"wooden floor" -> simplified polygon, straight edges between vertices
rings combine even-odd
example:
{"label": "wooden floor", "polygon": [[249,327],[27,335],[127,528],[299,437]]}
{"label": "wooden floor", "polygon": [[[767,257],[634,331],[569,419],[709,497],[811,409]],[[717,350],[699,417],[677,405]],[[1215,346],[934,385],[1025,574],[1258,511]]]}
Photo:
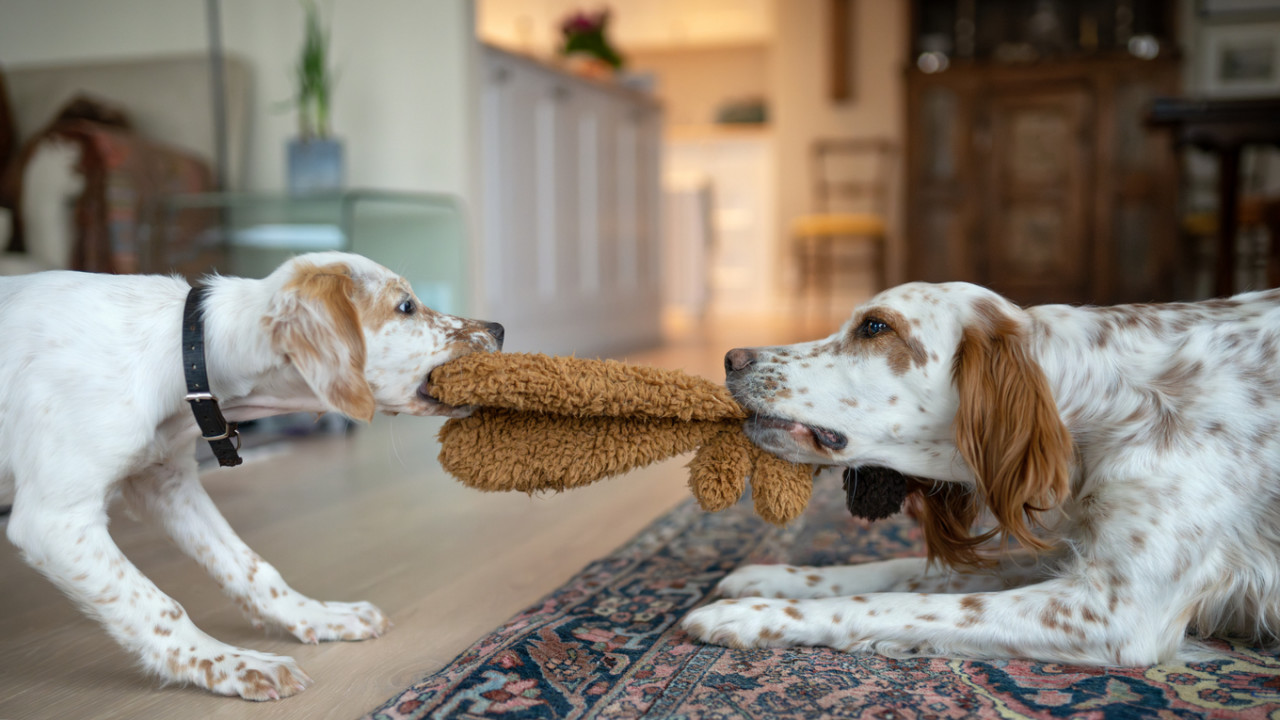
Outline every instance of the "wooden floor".
{"label": "wooden floor", "polygon": [[[210,495],[247,543],[276,566],[298,591],[323,600],[368,600],[383,609],[396,625],[380,640],[307,646],[280,632],[265,635],[252,629],[209,578],[156,531],[113,511],[112,534],[124,551],[159,586],[183,604],[196,624],[214,637],[239,646],[293,656],[316,683],[302,694],[278,702],[256,703],[216,697],[192,688],[162,687],[137,671],[131,660],[94,623],[85,619],[52,585],[22,563],[11,544],[0,540],[0,719],[181,718],[338,718],[352,720],[444,664],[484,633],[560,585],[590,561],[608,553],[687,496],[682,458],[586,488],[546,497],[477,493],[453,481],[435,464],[437,419],[383,418],[348,437],[300,441],[275,455],[266,454],[233,470],[214,469],[203,476]],[[762,321],[682,328],[663,349],[624,357],[630,361],[677,368],[723,381],[723,353],[733,346],[770,344],[815,338],[831,329]]]}

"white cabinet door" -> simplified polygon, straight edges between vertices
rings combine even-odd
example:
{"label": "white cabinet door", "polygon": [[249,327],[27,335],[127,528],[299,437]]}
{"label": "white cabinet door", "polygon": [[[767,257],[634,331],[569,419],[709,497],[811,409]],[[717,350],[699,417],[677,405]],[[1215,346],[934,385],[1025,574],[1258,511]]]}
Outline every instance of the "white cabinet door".
{"label": "white cabinet door", "polygon": [[660,337],[659,256],[660,198],[659,192],[661,113],[653,103],[598,87],[501,52],[487,48],[482,106],[483,296],[488,316],[509,325],[508,345],[511,349],[586,353],[617,350],[656,342]]}

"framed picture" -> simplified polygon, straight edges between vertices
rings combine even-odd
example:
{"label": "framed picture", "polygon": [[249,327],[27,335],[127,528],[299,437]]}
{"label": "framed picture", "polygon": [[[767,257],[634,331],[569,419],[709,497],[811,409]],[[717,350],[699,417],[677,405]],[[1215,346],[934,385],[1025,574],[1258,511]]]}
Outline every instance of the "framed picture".
{"label": "framed picture", "polygon": [[1204,90],[1207,95],[1229,97],[1280,95],[1280,22],[1262,24],[1207,26],[1203,29],[1204,49]]}

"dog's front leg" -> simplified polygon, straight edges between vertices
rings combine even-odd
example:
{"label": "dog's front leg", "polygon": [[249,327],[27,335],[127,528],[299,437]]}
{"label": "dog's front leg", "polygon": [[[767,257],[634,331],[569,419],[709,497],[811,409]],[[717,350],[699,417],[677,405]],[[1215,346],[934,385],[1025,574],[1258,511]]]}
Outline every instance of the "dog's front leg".
{"label": "dog's front leg", "polygon": [[380,636],[390,624],[380,609],[366,602],[320,602],[299,593],[286,584],[278,571],[262,559],[238,537],[217,509],[200,482],[194,458],[184,457],[153,468],[145,474],[133,477],[126,484],[125,496],[135,508],[157,520],[181,549],[201,564],[206,570],[239,605],[256,628],[270,623],[283,628],[307,644],[335,640],[360,640]]}
{"label": "dog's front leg", "polygon": [[1115,587],[1100,592],[1090,583],[1079,584],[1059,579],[1009,591],[960,594],[886,593],[797,600],[749,598],[722,600],[690,612],[680,624],[694,637],[710,643],[739,647],[827,646],[850,652],[874,652],[897,657],[922,655],[979,658],[1023,657],[1055,662],[1071,662],[1104,665],[1145,665],[1175,657],[1180,645],[1162,645],[1170,638],[1181,639],[1183,628],[1173,627],[1179,620],[1170,598],[1124,598]]}
{"label": "dog's front leg", "polygon": [[61,500],[72,500],[72,504],[59,506],[47,496],[35,500],[29,487],[18,492],[8,530],[9,539],[22,551],[23,558],[67,594],[85,613],[99,621],[117,642],[135,655],[147,669],[169,682],[190,683],[222,695],[234,695],[253,700],[277,699],[300,692],[311,681],[290,658],[237,648],[218,641],[196,627],[179,604],[160,590],[123,555],[107,532],[107,517],[100,499],[75,502],[69,492]]}
{"label": "dog's front leg", "polygon": [[718,583],[717,592],[725,597],[761,597],[794,599],[839,596],[890,590],[909,579],[924,576],[930,569],[925,558],[908,557],[855,565],[819,567],[784,565],[746,565],[735,570]]}
{"label": "dog's front leg", "polygon": [[1003,590],[1039,582],[1047,577],[1047,570],[1057,563],[1056,556],[1037,556],[1018,550],[1001,555],[994,569],[962,572],[939,564],[929,564],[924,557],[898,558],[854,565],[817,567],[784,565],[746,565],[735,570],[717,584],[717,592],[724,597],[760,597],[794,599],[828,597],[891,591],[956,593]]}

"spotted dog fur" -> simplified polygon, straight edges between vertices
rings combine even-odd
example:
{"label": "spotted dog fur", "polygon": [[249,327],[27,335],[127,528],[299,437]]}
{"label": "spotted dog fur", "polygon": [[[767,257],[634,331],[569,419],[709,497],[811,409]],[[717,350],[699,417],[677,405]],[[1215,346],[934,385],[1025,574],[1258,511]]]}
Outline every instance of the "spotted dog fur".
{"label": "spotted dog fur", "polygon": [[[756,443],[793,461],[845,466],[885,466],[914,477],[924,487],[917,500],[929,556],[842,567],[746,566],[729,575],[718,588],[724,599],[689,613],[682,627],[704,641],[738,647],[814,645],[897,656],[1015,657],[1104,665],[1145,665],[1193,655],[1196,635],[1223,634],[1274,643],[1280,624],[1280,290],[1198,303],[1107,307],[1038,306],[1023,310],[988,290],[966,284],[909,284],[883,292],[855,311],[845,327],[825,340],[789,346],[732,350],[726,358],[729,388],[754,415],[747,428]],[[980,512],[994,521],[991,532],[975,530]]]}
{"label": "spotted dog fur", "polygon": [[[56,272],[0,279],[0,478],[0,498],[14,496],[7,534],[28,562],[58,586],[150,671],[168,682],[191,683],[220,694],[264,701],[295,694],[311,681],[291,659],[225,645],[197,628],[179,604],[162,592],[123,556],[107,532],[107,504],[117,490],[138,515],[153,519],[235,599],[255,627],[278,626],[304,642],[375,638],[388,628],[387,618],[371,603],[320,602],[300,594],[235,535],[199,482],[194,452],[199,433],[185,397],[180,329],[189,285],[180,278]],[[229,421],[244,421],[286,412],[338,412],[365,421],[377,412],[461,416],[468,410],[440,404],[426,393],[424,382],[433,368],[466,353],[500,349],[502,326],[440,314],[421,305],[405,280],[363,257],[338,252],[295,257],[263,280],[211,277],[204,307],[206,355],[211,389]]]}

